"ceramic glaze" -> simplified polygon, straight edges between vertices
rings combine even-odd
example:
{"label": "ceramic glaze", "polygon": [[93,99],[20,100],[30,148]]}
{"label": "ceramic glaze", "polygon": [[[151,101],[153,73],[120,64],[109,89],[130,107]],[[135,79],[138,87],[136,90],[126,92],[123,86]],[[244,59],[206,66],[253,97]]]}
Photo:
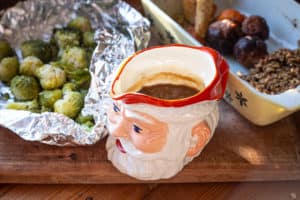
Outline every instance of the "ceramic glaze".
{"label": "ceramic glaze", "polygon": [[[181,45],[171,45],[169,46],[151,48],[138,53],[127,59],[120,67],[113,80],[111,90],[111,94],[113,101],[108,111],[108,129],[110,134],[108,138],[106,146],[108,153],[108,159],[112,161],[113,165],[122,172],[139,179],[146,180],[154,180],[171,177],[178,173],[183,167],[195,157],[199,155],[205,146],[212,137],[218,122],[219,117],[218,108],[218,101],[224,94],[228,73],[228,68],[227,64],[221,56],[215,51],[211,49],[203,47],[199,48]],[[137,81],[147,79],[148,76],[152,76],[155,72],[176,73],[203,80],[205,88],[196,94],[187,98],[171,100],[161,99],[132,91],[128,91]],[[167,81],[157,79],[155,83],[161,83]],[[169,66],[177,66],[174,69]],[[172,80],[172,84],[177,80]],[[188,63],[189,67],[184,66]]]}

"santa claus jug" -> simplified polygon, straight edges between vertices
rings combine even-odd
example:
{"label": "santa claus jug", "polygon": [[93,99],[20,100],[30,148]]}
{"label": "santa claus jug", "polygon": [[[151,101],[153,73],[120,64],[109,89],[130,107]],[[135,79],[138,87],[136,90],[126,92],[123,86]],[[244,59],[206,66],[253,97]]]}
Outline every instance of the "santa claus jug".
{"label": "santa claus jug", "polygon": [[228,65],[221,55],[208,47],[196,47],[177,44],[150,48],[141,51],[127,58],[120,66],[113,79],[110,93],[112,101],[108,111],[108,121],[107,125],[109,133],[106,145],[109,159],[118,170],[135,178],[145,180],[154,180],[173,177],[189,162],[201,153],[212,137],[219,119],[218,104],[224,93],[228,75]]}

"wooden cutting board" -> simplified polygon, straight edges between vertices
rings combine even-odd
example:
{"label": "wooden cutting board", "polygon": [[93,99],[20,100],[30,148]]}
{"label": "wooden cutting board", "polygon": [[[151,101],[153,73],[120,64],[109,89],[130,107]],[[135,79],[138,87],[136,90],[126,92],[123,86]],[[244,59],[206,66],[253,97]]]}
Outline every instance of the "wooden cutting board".
{"label": "wooden cutting board", "polygon": [[[213,138],[201,155],[189,164],[177,175],[173,178],[158,182],[193,182],[250,181],[289,180],[300,180],[300,112],[299,112],[272,125],[264,127],[260,127],[253,125],[243,118],[230,106],[221,100],[220,105],[220,122]],[[13,133],[4,128],[0,128],[0,183],[132,183],[141,182],[117,171],[107,159],[104,140],[92,146],[80,147],[60,147],[50,146],[34,142],[28,142],[21,139]]]}
{"label": "wooden cutting board", "polygon": [[[204,182],[237,181],[258,181],[281,180],[300,180],[300,112],[299,112],[272,125],[264,127],[260,127],[253,125],[241,116],[229,105],[222,101],[220,103],[220,122],[213,138],[204,150],[201,155],[189,164],[177,175],[173,178],[159,181],[160,182]],[[92,146],[80,147],[62,147],[50,146],[34,142],[28,142],[21,139],[12,132],[0,126],[0,183],[135,183],[140,181],[129,177],[117,171],[107,159],[105,147],[105,139]],[[127,0],[140,11],[141,7],[139,0]],[[13,4],[16,0],[1,4],[1,8]],[[151,44],[155,44],[154,40]]]}

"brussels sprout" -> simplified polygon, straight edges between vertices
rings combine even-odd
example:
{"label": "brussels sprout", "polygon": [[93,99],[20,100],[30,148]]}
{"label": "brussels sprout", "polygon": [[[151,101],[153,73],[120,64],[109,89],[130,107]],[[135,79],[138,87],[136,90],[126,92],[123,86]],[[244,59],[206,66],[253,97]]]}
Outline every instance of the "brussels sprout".
{"label": "brussels sprout", "polygon": [[54,103],[58,100],[62,98],[62,91],[60,89],[56,89],[54,90],[45,90],[39,93],[39,101],[40,105],[44,108],[44,111],[46,107],[48,112],[49,111],[53,108]]}
{"label": "brussels sprout", "polygon": [[19,67],[19,63],[17,57],[13,56],[15,57],[7,57],[2,59],[0,63],[0,80],[2,81],[9,82],[12,78],[18,74]]}
{"label": "brussels sprout", "polygon": [[10,45],[6,40],[0,39],[0,61],[5,57],[15,56],[14,55],[15,53],[14,52]]}
{"label": "brussels sprout", "polygon": [[36,74],[36,70],[43,65],[43,63],[39,58],[32,56],[28,56],[21,62],[19,71],[21,75],[22,74],[26,75],[35,76]]}
{"label": "brussels sprout", "polygon": [[74,83],[80,88],[88,89],[90,85],[91,76],[89,71],[87,70],[89,69],[77,69],[79,70],[71,71],[67,71],[67,76],[69,80],[73,83]]}
{"label": "brussels sprout", "polygon": [[93,30],[92,29],[91,24],[88,18],[87,18],[83,16],[79,16],[75,18],[68,23],[67,27],[77,29],[81,31],[81,32],[85,32]]}
{"label": "brussels sprout", "polygon": [[75,121],[81,125],[85,130],[90,132],[94,126],[95,125],[94,120],[92,115],[90,115],[84,116],[80,113],[77,117]]}
{"label": "brussels sprout", "polygon": [[60,87],[64,84],[66,80],[66,76],[64,71],[61,69],[57,67],[54,67],[49,64],[46,64],[41,67],[37,69],[36,74],[39,79],[40,79],[40,83],[43,89],[48,90],[56,89]]}
{"label": "brussels sprout", "polygon": [[22,75],[17,75],[19,76],[15,76],[11,81],[11,83],[10,87],[11,91],[17,100],[23,100],[21,101],[31,100],[35,98],[37,98],[39,91],[40,90],[39,85],[37,81],[34,77],[30,76]]}
{"label": "brussels sprout", "polygon": [[21,50],[23,58],[25,58],[29,56],[34,56],[38,58],[44,62],[45,63],[51,60],[52,58],[52,53],[51,46],[47,43],[41,40],[30,40],[23,42],[21,45]]}
{"label": "brussels sprout", "polygon": [[82,97],[80,93],[75,91],[71,91],[64,94],[63,99],[61,99],[55,102],[54,106],[54,110],[55,112],[63,114],[71,118],[75,118],[79,113],[83,106],[84,102]]}
{"label": "brussels sprout", "polygon": [[77,91],[78,89],[76,84],[75,83],[67,82],[69,83],[65,83],[62,89],[62,91],[64,94],[71,91]]}
{"label": "brussels sprout", "polygon": [[40,112],[53,112],[53,108],[48,107],[44,106],[41,106],[41,108]]}
{"label": "brussels sprout", "polygon": [[59,29],[55,29],[54,32],[52,41],[54,40],[58,46],[59,48],[64,49],[68,47],[79,46],[81,41],[81,33],[79,30],[67,28],[63,28]]}
{"label": "brussels sprout", "polygon": [[94,39],[94,32],[84,32],[83,35],[83,46],[89,48],[94,48],[96,47],[96,43]]}
{"label": "brussels sprout", "polygon": [[40,110],[38,102],[35,98],[34,100],[30,101],[22,102],[12,102],[7,104],[6,107],[7,109],[22,110],[28,111],[36,113],[40,112]]}
{"label": "brussels sprout", "polygon": [[62,57],[61,62],[65,65],[65,69],[68,71],[73,71],[77,69],[83,69],[88,67],[88,60],[86,51],[82,48],[78,47],[74,47],[66,49],[62,55]]}
{"label": "brussels sprout", "polygon": [[94,124],[94,119],[92,115],[88,115],[84,116],[81,112],[77,117],[76,120],[76,122],[80,124],[84,124],[88,122],[90,122]]}

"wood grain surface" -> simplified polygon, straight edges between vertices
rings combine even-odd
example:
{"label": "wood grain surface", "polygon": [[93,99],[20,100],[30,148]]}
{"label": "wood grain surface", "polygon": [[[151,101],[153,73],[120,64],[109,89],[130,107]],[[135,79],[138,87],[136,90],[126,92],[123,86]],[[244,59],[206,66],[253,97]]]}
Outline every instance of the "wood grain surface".
{"label": "wood grain surface", "polygon": [[[230,181],[259,181],[282,180],[300,180],[300,130],[299,128],[300,116],[299,112],[272,125],[264,127],[260,127],[253,125],[243,118],[230,106],[221,100],[220,105],[220,122],[213,138],[199,157],[186,166],[180,173],[173,178],[159,181],[161,182],[201,182]],[[79,147],[59,147],[46,145],[35,142],[24,141],[13,133],[4,128],[0,128],[0,182],[5,183],[136,183],[141,182],[117,171],[107,159],[104,145],[105,139],[93,146]]]}
{"label": "wood grain surface", "polygon": [[[226,181],[259,181],[282,180],[300,180],[300,112],[296,113],[270,126],[260,127],[251,124],[237,113],[232,107],[221,101],[220,108],[221,113],[220,122],[213,138],[201,155],[188,165],[178,175],[171,179],[159,181],[172,183],[185,182],[203,182]],[[30,142],[22,140],[12,132],[0,126],[0,183],[136,183],[141,182],[118,172],[107,160],[104,146],[105,140],[102,141],[92,146],[82,147],[58,147],[45,145],[35,142]],[[128,1],[138,9],[141,10],[140,2],[137,0]],[[0,6],[2,8],[16,1],[6,1]]]}
{"label": "wood grain surface", "polygon": [[0,200],[7,200],[61,200],[65,199],[70,200],[141,200],[169,200],[167,199],[174,200],[197,200],[201,199],[206,200],[297,200],[300,196],[300,182],[282,182],[272,183],[266,182],[268,183],[213,183],[191,184],[136,184],[92,185],[6,185],[0,186]]}

